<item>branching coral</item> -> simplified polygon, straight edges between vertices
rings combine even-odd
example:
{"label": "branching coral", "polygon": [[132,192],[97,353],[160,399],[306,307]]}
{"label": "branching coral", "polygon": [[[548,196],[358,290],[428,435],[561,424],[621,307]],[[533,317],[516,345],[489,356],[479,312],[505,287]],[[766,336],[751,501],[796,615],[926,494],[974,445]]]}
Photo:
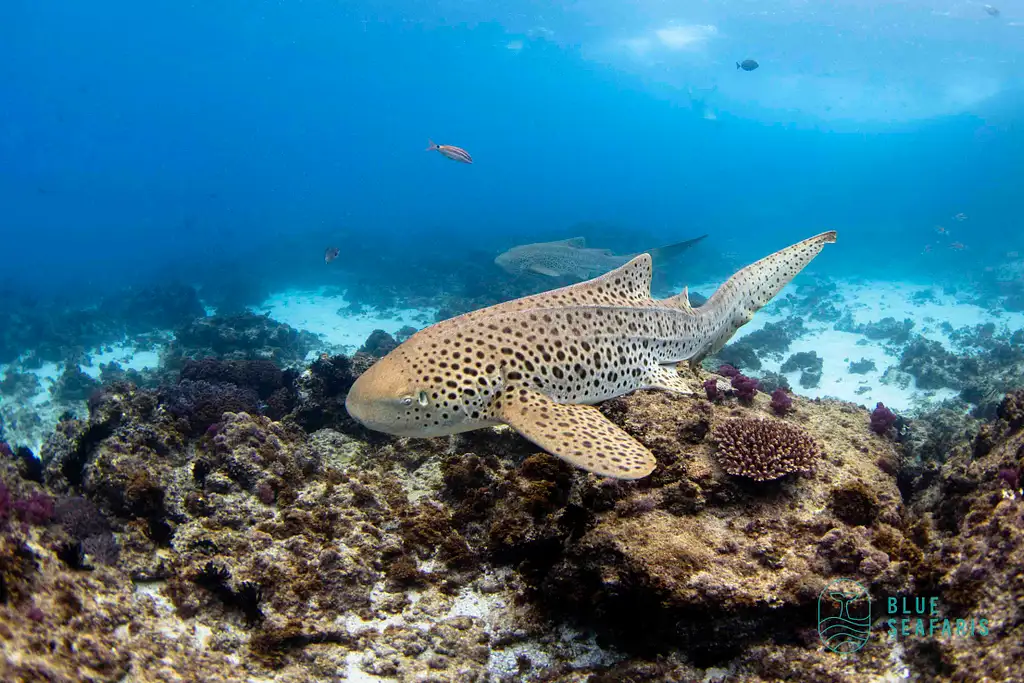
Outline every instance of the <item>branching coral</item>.
{"label": "branching coral", "polygon": [[776,479],[794,472],[812,470],[822,453],[821,447],[811,435],[799,427],[779,420],[742,418],[729,420],[717,427],[712,434],[718,445],[718,461],[726,472],[735,476],[743,476],[759,481]]}

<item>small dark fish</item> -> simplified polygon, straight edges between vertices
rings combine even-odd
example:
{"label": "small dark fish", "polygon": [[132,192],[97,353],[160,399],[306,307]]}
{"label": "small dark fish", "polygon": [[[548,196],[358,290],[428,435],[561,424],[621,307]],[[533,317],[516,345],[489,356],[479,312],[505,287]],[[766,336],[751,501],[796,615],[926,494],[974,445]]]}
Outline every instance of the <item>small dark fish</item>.
{"label": "small dark fish", "polygon": [[752,59],[746,59],[741,62],[736,62],[736,69],[742,69],[745,71],[752,71],[758,68],[759,66],[758,62]]}
{"label": "small dark fish", "polygon": [[337,258],[340,252],[339,248],[333,247],[326,248],[324,260],[328,264]]}
{"label": "small dark fish", "polygon": [[438,151],[447,158],[463,163],[472,164],[473,162],[472,158],[468,152],[462,148],[450,145],[438,145],[429,140],[426,151]]}
{"label": "small dark fish", "polygon": [[990,16],[997,17],[1000,15],[1000,10],[994,6],[985,4],[984,9]]}

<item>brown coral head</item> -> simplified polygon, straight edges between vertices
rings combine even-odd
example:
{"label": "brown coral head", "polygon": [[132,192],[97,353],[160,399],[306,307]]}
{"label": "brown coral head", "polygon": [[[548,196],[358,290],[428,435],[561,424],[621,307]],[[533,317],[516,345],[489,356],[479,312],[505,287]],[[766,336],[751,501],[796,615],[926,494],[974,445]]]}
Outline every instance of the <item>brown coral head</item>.
{"label": "brown coral head", "polygon": [[728,420],[715,428],[713,437],[717,443],[717,455],[719,463],[728,474],[747,477],[759,481],[773,480],[794,472],[807,472],[812,470],[822,454],[821,446],[806,430],[782,420],[741,418]]}

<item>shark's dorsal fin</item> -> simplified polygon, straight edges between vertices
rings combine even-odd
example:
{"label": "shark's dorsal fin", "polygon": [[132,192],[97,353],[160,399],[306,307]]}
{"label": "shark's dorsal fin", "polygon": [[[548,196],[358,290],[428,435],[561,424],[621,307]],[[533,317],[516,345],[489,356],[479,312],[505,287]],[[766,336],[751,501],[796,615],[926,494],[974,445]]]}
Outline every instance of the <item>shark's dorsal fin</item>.
{"label": "shark's dorsal fin", "polygon": [[586,248],[586,242],[584,237],[574,237],[567,239],[553,242],[550,244],[558,245],[562,245],[577,248]]}
{"label": "shark's dorsal fin", "polygon": [[688,287],[684,287],[684,289],[678,294],[662,300],[662,304],[668,307],[678,308],[689,313],[694,313],[688,297]]}
{"label": "shark's dorsal fin", "polygon": [[442,327],[455,324],[462,324],[467,320],[531,309],[554,307],[603,305],[608,306],[645,304],[651,302],[652,260],[649,254],[640,254],[623,265],[596,278],[576,284],[498,304],[437,323]]}
{"label": "shark's dorsal fin", "polygon": [[621,302],[634,302],[651,300],[652,260],[649,254],[640,254],[621,266],[593,279],[564,288],[566,293],[575,294],[580,305],[595,304],[614,305]]}

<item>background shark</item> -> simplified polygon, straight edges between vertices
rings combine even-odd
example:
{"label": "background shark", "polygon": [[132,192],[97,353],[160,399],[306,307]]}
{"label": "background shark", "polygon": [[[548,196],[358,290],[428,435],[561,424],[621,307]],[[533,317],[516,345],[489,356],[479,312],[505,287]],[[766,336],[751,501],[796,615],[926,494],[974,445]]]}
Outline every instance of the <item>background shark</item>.
{"label": "background shark", "polygon": [[[564,240],[516,246],[501,254],[495,259],[495,263],[509,273],[517,275],[528,272],[553,277],[571,276],[581,279],[587,279],[620,267],[640,254],[615,255],[608,249],[587,248],[583,236]],[[708,236],[703,236],[648,251],[656,267],[676,257]]]}

